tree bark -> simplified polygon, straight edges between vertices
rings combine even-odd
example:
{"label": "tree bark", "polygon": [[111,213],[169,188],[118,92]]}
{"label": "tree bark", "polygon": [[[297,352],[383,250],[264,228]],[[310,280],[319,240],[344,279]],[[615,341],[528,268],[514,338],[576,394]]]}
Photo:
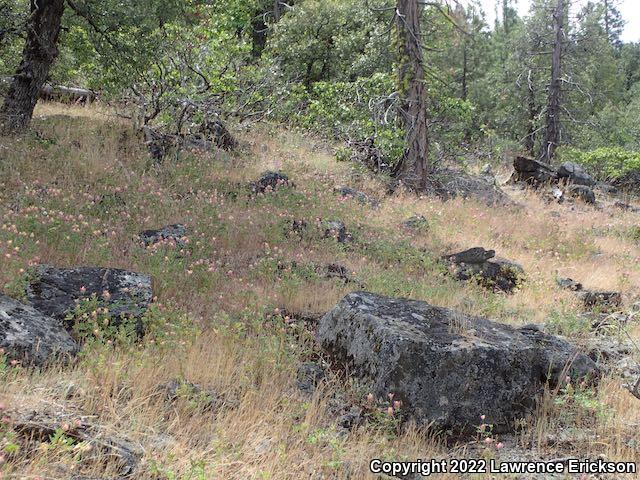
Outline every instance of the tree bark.
{"label": "tree bark", "polygon": [[558,0],[554,11],[553,18],[554,38],[551,62],[551,76],[548,91],[548,97],[545,126],[545,135],[542,144],[542,150],[540,156],[543,162],[550,163],[553,158],[560,141],[561,132],[560,117],[562,97],[561,87],[562,65],[562,55],[564,39],[564,22],[566,6],[566,0]]}
{"label": "tree bark", "polygon": [[27,37],[22,56],[21,62],[14,76],[4,101],[0,114],[1,129],[8,133],[15,133],[28,128],[38,99],[39,93],[58,54],[57,44],[65,5],[64,0],[30,0],[30,16],[27,25]]}
{"label": "tree bark", "polygon": [[401,124],[404,129],[406,143],[404,152],[394,171],[395,176],[410,188],[417,190],[424,190],[427,186],[429,176],[432,170],[428,160],[429,146],[426,92],[421,40],[420,15],[421,11],[417,0],[397,0],[396,27],[398,54],[398,89],[399,95],[398,114]]}

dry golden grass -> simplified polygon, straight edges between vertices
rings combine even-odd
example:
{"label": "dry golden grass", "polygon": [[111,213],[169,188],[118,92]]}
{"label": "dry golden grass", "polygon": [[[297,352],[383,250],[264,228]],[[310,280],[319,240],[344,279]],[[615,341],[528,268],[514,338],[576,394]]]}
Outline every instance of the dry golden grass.
{"label": "dry golden grass", "polygon": [[[412,297],[515,324],[546,321],[551,315],[575,313],[579,307],[571,294],[555,287],[556,275],[573,277],[588,287],[623,290],[627,304],[634,300],[640,286],[640,247],[627,233],[637,222],[637,214],[546,204],[534,193],[509,191],[523,208],[498,210],[464,200],[444,202],[400,193],[385,199],[378,210],[339,200],[331,191],[335,185],[348,184],[383,200],[383,183],[334,161],[327,144],[270,126],[259,126],[243,137],[244,152],[238,155],[217,154],[212,158],[185,158],[153,168],[142,145],[126,125],[106,109],[70,107],[47,104],[38,107],[36,126],[41,136],[12,140],[0,138],[0,211],[2,215],[0,284],[19,294],[21,273],[31,263],[41,262],[59,265],[102,264],[152,273],[155,291],[167,319],[184,314],[203,332],[177,339],[171,348],[149,345],[112,348],[93,346],[75,366],[40,373],[10,368],[0,386],[0,398],[10,416],[31,409],[76,412],[141,445],[146,455],[135,478],[163,479],[218,478],[230,479],[371,478],[367,466],[370,458],[423,459],[480,454],[502,459],[509,449],[522,448],[544,459],[562,456],[595,457],[639,462],[640,404],[614,379],[607,380],[593,397],[564,395],[562,405],[553,396],[519,436],[494,439],[507,445],[504,450],[472,444],[449,447],[417,430],[396,431],[390,418],[381,418],[346,435],[336,430],[325,406],[334,392],[344,389],[335,377],[310,399],[298,392],[295,385],[296,364],[314,354],[310,340],[296,342],[283,323],[270,317],[276,307],[292,312],[325,312],[356,285],[276,272],[276,265],[343,263],[372,291]],[[495,249],[498,255],[520,263],[528,274],[527,282],[511,297],[450,281],[435,264],[424,261],[454,250],[478,246]],[[76,473],[107,476],[113,472],[114,462],[81,462],[65,449],[45,447],[33,453],[26,446],[16,455],[3,455],[2,478],[70,478]],[[339,218],[377,250],[344,249],[326,240],[283,236],[283,221],[304,217],[312,227],[319,218]],[[216,412],[201,411],[185,400],[169,406],[157,395],[157,387],[175,377],[204,385],[233,400],[233,404]],[[189,226],[190,249],[183,255],[143,252],[132,239],[136,232],[179,221]],[[297,185],[296,196],[248,201],[243,196],[246,183],[266,169],[284,169]],[[425,215],[430,227],[422,233],[408,233],[398,223],[413,214]],[[575,433],[573,441],[552,443],[548,439],[567,429]],[[346,389],[353,401],[363,402],[365,393],[354,386]],[[96,196],[111,199],[100,206]],[[229,192],[241,192],[238,201]]]}

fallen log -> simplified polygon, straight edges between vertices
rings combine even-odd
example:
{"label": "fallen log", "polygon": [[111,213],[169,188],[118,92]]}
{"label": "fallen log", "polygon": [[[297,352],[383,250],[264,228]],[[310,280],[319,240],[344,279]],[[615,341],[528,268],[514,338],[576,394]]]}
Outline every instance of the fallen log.
{"label": "fallen log", "polygon": [[82,104],[91,103],[97,100],[98,96],[96,92],[88,89],[73,87],[69,87],[58,85],[45,84],[40,90],[39,95],[39,99],[47,101],[56,101],[64,103],[71,103]]}

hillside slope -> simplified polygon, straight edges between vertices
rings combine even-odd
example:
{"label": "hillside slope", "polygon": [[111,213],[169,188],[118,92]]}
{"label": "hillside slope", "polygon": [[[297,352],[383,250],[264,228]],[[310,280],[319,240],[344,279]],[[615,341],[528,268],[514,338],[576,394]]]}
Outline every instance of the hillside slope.
{"label": "hillside slope", "polygon": [[[39,107],[34,133],[19,139],[0,138],[0,284],[6,294],[21,299],[32,264],[109,266],[151,274],[156,302],[147,317],[150,332],[140,343],[128,337],[101,342],[102,328],[86,333],[86,344],[77,363],[40,372],[0,361],[0,404],[5,416],[0,427],[0,470],[5,478],[111,478],[122,472],[121,460],[71,438],[77,421],[98,426],[103,435],[124,437],[143,453],[135,478],[217,478],[232,479],[367,478],[371,458],[442,458],[468,455],[501,458],[597,457],[640,462],[640,405],[613,373],[596,391],[586,388],[550,393],[540,411],[515,435],[450,446],[426,433],[400,427],[385,405],[368,405],[367,390],[334,374],[311,397],[299,391],[295,375],[300,364],[321,356],[313,341],[313,320],[331,308],[348,292],[364,289],[380,294],[418,299],[514,325],[541,324],[583,346],[594,341],[589,322],[579,315],[582,307],[573,293],[557,287],[556,276],[576,278],[587,287],[622,292],[626,310],[637,300],[640,283],[639,214],[606,208],[547,204],[534,193],[509,188],[508,192],[521,207],[497,208],[460,200],[446,202],[397,193],[385,198],[383,184],[346,164],[336,162],[324,142],[265,124],[243,134],[239,153],[207,155],[185,153],[154,167],[144,146],[127,125],[95,108]],[[454,280],[438,260],[442,255],[480,245],[522,265],[528,278],[512,295],[491,292],[479,286]],[[141,231],[178,223],[187,227],[185,244],[143,248],[135,238]],[[247,185],[267,169],[284,171],[296,186],[254,196]],[[12,430],[29,412],[38,412],[33,423],[52,418],[53,434],[25,439]],[[368,421],[350,432],[338,426],[335,419],[354,405],[363,407]],[[333,193],[336,185],[349,185],[381,201],[379,209]],[[343,244],[324,234],[326,221],[342,220],[355,241]],[[414,231],[401,224],[414,215],[424,215],[428,224]],[[343,265],[351,281],[326,275],[328,265]],[[182,382],[168,402],[165,387],[176,378]],[[623,330],[636,340],[640,337],[638,323],[631,323]],[[611,330],[605,341],[626,340],[626,333]],[[306,221],[307,229],[292,232],[293,221]],[[211,396],[221,400],[211,409]],[[204,387],[203,393],[187,382]]]}

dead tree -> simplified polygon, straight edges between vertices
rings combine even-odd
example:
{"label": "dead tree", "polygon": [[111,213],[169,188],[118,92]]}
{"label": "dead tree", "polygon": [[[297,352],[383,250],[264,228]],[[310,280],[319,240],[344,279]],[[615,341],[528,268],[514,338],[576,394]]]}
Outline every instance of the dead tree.
{"label": "dead tree", "polygon": [[551,73],[548,91],[544,138],[542,144],[540,157],[543,162],[550,163],[561,140],[561,130],[560,117],[562,106],[562,57],[565,33],[564,30],[564,23],[567,5],[565,0],[558,0],[553,13],[553,26],[554,36],[551,60]]}
{"label": "dead tree", "polygon": [[3,132],[12,133],[22,131],[29,126],[41,89],[45,83],[50,69],[58,55],[57,45],[65,4],[65,0],[30,0],[30,15],[27,25],[27,35],[21,62],[8,89],[0,114],[0,125]]}
{"label": "dead tree", "polygon": [[410,188],[417,190],[424,190],[427,186],[428,180],[431,170],[428,159],[429,147],[427,107],[420,21],[421,8],[417,0],[397,0],[396,11],[396,30],[398,50],[398,117],[405,134],[405,149],[403,155],[394,169],[395,176]]}

